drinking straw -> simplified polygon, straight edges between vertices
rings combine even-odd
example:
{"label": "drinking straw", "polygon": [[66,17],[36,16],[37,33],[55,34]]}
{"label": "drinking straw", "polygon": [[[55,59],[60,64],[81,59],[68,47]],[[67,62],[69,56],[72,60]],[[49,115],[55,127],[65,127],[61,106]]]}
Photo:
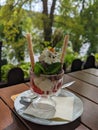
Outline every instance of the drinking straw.
{"label": "drinking straw", "polygon": [[65,53],[66,53],[66,50],[69,38],[69,35],[66,35],[64,39],[64,43],[63,44],[61,57],[61,63],[63,67]]}
{"label": "drinking straw", "polygon": [[31,34],[29,32],[27,35],[26,33],[26,37],[28,42],[28,48],[30,57],[31,65],[32,69],[34,69],[34,54],[33,50],[32,41]]}

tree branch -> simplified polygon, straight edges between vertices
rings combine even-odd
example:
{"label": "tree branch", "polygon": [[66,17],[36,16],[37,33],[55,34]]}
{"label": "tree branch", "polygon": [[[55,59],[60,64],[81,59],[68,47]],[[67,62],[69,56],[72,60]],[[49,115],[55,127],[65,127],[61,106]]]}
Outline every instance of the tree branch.
{"label": "tree branch", "polygon": [[54,14],[55,7],[56,3],[57,0],[53,0],[52,3],[50,13],[51,25],[53,24]]}
{"label": "tree branch", "polygon": [[48,11],[47,2],[49,1],[45,0],[42,0],[43,6],[43,14],[48,15]]}

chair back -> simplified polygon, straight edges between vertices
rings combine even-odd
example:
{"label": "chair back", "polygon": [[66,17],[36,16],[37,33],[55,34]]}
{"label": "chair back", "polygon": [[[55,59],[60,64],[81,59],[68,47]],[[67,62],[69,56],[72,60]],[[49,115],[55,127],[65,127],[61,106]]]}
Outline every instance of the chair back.
{"label": "chair back", "polygon": [[83,69],[94,68],[96,68],[95,61],[95,57],[92,55],[91,55],[87,57],[86,61],[83,66]]}
{"label": "chair back", "polygon": [[24,81],[24,73],[22,69],[18,67],[16,67],[11,69],[10,69],[8,73],[8,78],[7,76],[8,84],[9,86],[21,83],[25,82]]}
{"label": "chair back", "polygon": [[82,64],[83,62],[79,59],[74,59],[71,65],[71,72],[78,71],[82,69]]}
{"label": "chair back", "polygon": [[64,62],[63,67],[64,73],[66,73],[66,64]]}

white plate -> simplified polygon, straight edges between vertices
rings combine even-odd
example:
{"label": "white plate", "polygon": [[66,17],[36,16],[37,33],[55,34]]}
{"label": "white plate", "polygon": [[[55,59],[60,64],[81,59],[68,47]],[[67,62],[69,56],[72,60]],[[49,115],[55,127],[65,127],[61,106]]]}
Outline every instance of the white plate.
{"label": "white plate", "polygon": [[[28,107],[29,103],[23,102],[21,99],[22,96],[27,96],[32,92],[29,90],[27,91],[22,92],[16,99],[15,98],[14,105],[15,109],[18,114],[25,119],[34,123],[44,125],[60,125],[70,123],[67,121],[56,121],[45,119],[38,118],[33,116],[28,115],[23,113],[26,108]],[[60,96],[74,97],[74,107],[73,114],[73,118],[72,122],[73,121],[79,117],[80,117],[83,112],[83,104],[81,100],[75,95],[69,91],[65,90],[62,89],[59,95]]]}

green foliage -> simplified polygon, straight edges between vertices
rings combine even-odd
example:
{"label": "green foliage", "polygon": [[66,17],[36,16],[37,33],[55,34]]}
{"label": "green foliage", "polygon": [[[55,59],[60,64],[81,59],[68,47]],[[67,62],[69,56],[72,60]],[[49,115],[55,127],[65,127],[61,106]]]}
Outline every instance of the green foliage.
{"label": "green foliage", "polygon": [[[27,63],[23,62],[22,63],[15,66],[16,65],[11,64],[3,65],[1,69],[2,79],[2,81],[7,81],[7,74],[10,69],[17,66],[21,68],[24,72],[24,77],[27,78],[28,78],[30,74],[29,75],[30,66],[31,68],[30,62]],[[43,68],[43,67],[38,61],[35,65],[35,66],[34,70],[37,75],[38,75],[43,72],[45,74],[54,74],[58,72],[61,68],[61,64],[57,63],[52,65],[53,66],[49,65],[51,66],[47,65],[49,66]],[[85,56],[81,58],[80,56],[79,58],[79,54],[73,52],[69,49],[68,51],[67,49],[67,53],[65,57],[65,65],[66,63],[67,70],[71,70],[70,69],[71,64],[74,59],[78,58],[82,59],[83,58],[83,61],[85,61],[87,57],[88,56]],[[95,54],[96,64],[98,64],[98,53]]]}
{"label": "green foliage", "polygon": [[[53,24],[48,28],[52,29],[52,35],[51,40],[47,41],[44,38],[44,28],[43,19],[47,21],[49,24],[49,16],[48,18],[40,12],[35,12],[29,9],[30,10],[26,10],[21,7],[25,6],[25,5],[30,7],[33,4],[31,3],[37,1],[35,0],[31,0],[19,1],[15,2],[15,0],[6,0],[6,4],[5,5],[0,7],[0,38],[3,42],[3,46],[7,47],[6,52],[3,51],[4,58],[5,57],[4,53],[7,54],[8,59],[10,59],[10,61],[14,58],[15,61],[18,61],[18,63],[21,63],[21,66],[24,70],[26,76],[28,76],[28,64],[26,67],[25,63],[22,63],[24,60],[25,53],[28,54],[28,50],[26,38],[24,36],[27,32],[31,33],[33,38],[32,39],[34,51],[36,53],[41,53],[45,46],[51,46],[55,47],[57,51],[62,49],[61,48],[63,43],[64,36],[67,34],[71,35],[69,39],[72,44],[71,48],[72,47],[73,51],[69,52],[67,49],[67,53],[65,57],[65,63],[67,64],[68,68],[74,58],[78,57],[81,45],[88,42],[90,43],[90,48],[88,52],[89,53],[98,53],[98,4],[98,0],[94,1],[95,0],[90,1],[76,0],[61,0],[57,9],[59,11],[58,16],[54,14],[53,19]],[[2,71],[3,74],[7,72],[8,68],[6,66]],[[45,32],[48,34],[49,29]],[[49,25],[46,22],[45,25]],[[6,75],[2,77],[6,78]],[[9,70],[10,68],[12,66],[9,66]],[[80,8],[81,5],[81,10]]]}
{"label": "green foliage", "polygon": [[98,66],[98,52],[97,54],[96,52],[95,57],[97,64]]}
{"label": "green foliage", "polygon": [[[97,12],[98,6],[98,0],[96,1],[92,0],[92,2],[90,1],[84,1],[76,0],[78,1],[70,0],[62,0],[61,2],[60,11],[60,15],[55,18],[56,24],[57,27],[61,27],[65,34],[68,33],[70,34],[70,41],[71,41],[73,46],[73,50],[78,53],[79,53],[81,45],[88,42],[89,42],[91,46],[88,52],[89,54],[92,53],[96,53],[98,50],[98,27],[97,29],[98,23],[98,10]],[[80,8],[81,5],[81,10]]]}
{"label": "green foliage", "polygon": [[0,41],[2,41],[4,37],[4,33],[3,32],[4,28],[3,24],[0,24]]}
{"label": "green foliage", "polygon": [[[46,15],[40,12],[35,12],[29,9],[30,10],[25,10],[21,7],[25,6],[31,7],[32,3],[36,1],[35,0],[31,0],[19,1],[15,4],[15,0],[11,0],[9,3],[9,0],[6,0],[6,5],[0,7],[0,37],[6,42],[4,43],[14,51],[8,55],[10,55],[10,59],[13,58],[13,54],[17,60],[19,62],[24,59],[24,50],[25,52],[27,47],[26,42],[26,40],[23,34],[27,32],[31,32],[32,34],[33,39],[34,49],[35,52],[39,52],[49,45],[55,47],[60,47],[64,35],[68,33],[70,34],[70,41],[71,41],[73,45],[73,49],[75,52],[79,52],[81,45],[86,42],[90,42],[91,44],[89,52],[90,53],[93,51],[94,54],[98,49],[98,36],[97,38],[98,30],[97,26],[98,24],[98,10],[97,12],[98,5],[98,1],[94,1],[94,0],[92,2],[88,1],[87,2],[78,0],[77,1],[73,0],[66,0],[59,1],[60,6],[58,6],[57,10],[59,11],[59,15],[55,15],[53,16],[54,20],[53,19],[53,24],[51,24],[53,30],[52,32],[52,36],[50,41],[45,41],[44,38],[44,30],[43,19],[46,19],[46,22],[48,22],[47,17]],[[48,18],[51,22],[51,17]],[[81,4],[81,11],[79,8]],[[83,6],[83,4],[85,5],[87,6]],[[21,57],[18,56],[21,55]]]}
{"label": "green foliage", "polygon": [[15,66],[12,64],[6,64],[8,65],[3,65],[1,68],[2,81],[7,81],[7,75],[9,70]]}
{"label": "green foliage", "polygon": [[30,62],[24,63],[26,62],[22,62],[22,63],[18,65],[24,72],[24,78],[28,78],[30,74],[29,75],[30,71],[29,73],[30,69],[30,66],[31,68]]}
{"label": "green foliage", "polygon": [[90,47],[88,53],[89,54],[93,53],[97,53],[98,51],[98,27],[97,29],[98,23],[98,10],[97,12],[98,8],[98,1],[94,1],[96,2],[93,2],[93,4],[89,4],[89,7],[88,8],[84,8],[86,9],[82,12],[82,16],[80,17],[84,20],[82,22],[85,29],[84,35],[86,39],[87,40],[85,41],[90,43]]}
{"label": "green foliage", "polygon": [[61,4],[60,13],[60,15],[56,17],[56,21],[58,25],[58,27],[61,27],[65,35],[68,34],[70,35],[70,40],[72,43],[72,44],[74,51],[79,53],[79,51],[83,41],[83,39],[80,39],[80,36],[82,36],[84,29],[83,31],[83,26],[82,26],[79,14],[76,7],[72,6],[74,5],[73,2],[68,1],[70,0],[65,1],[63,0]]}
{"label": "green foliage", "polygon": [[77,52],[73,52],[69,47],[67,50],[67,54],[66,52],[64,63],[65,62],[67,70],[70,70],[71,65],[73,60],[77,58],[79,58],[79,54]]}
{"label": "green foliage", "polygon": [[[0,12],[0,25],[3,25],[1,26],[0,27],[4,26],[2,27],[4,28],[0,28],[0,33],[1,31],[3,35],[0,35],[4,45],[7,46],[8,51],[10,48],[10,53],[7,54],[9,55],[7,55],[9,59],[13,59],[13,55],[15,58],[15,60],[19,62],[19,63],[24,60],[24,53],[26,46],[26,38],[24,36],[23,31],[27,30],[27,26],[26,28],[25,24],[28,25],[29,23],[29,27],[30,29],[30,24],[29,19],[27,22],[25,17],[27,17],[26,11],[25,11],[21,8],[18,6],[14,6],[14,1],[12,1],[8,4],[5,4],[7,5],[1,7]],[[24,28],[25,26],[25,30]]]}
{"label": "green foliage", "polygon": [[1,67],[2,81],[7,81],[7,77],[8,71],[12,68],[16,67],[20,67],[24,72],[24,78],[28,78],[29,77],[30,63],[31,62],[26,63],[22,62],[23,63],[15,65],[11,64],[4,65]]}

